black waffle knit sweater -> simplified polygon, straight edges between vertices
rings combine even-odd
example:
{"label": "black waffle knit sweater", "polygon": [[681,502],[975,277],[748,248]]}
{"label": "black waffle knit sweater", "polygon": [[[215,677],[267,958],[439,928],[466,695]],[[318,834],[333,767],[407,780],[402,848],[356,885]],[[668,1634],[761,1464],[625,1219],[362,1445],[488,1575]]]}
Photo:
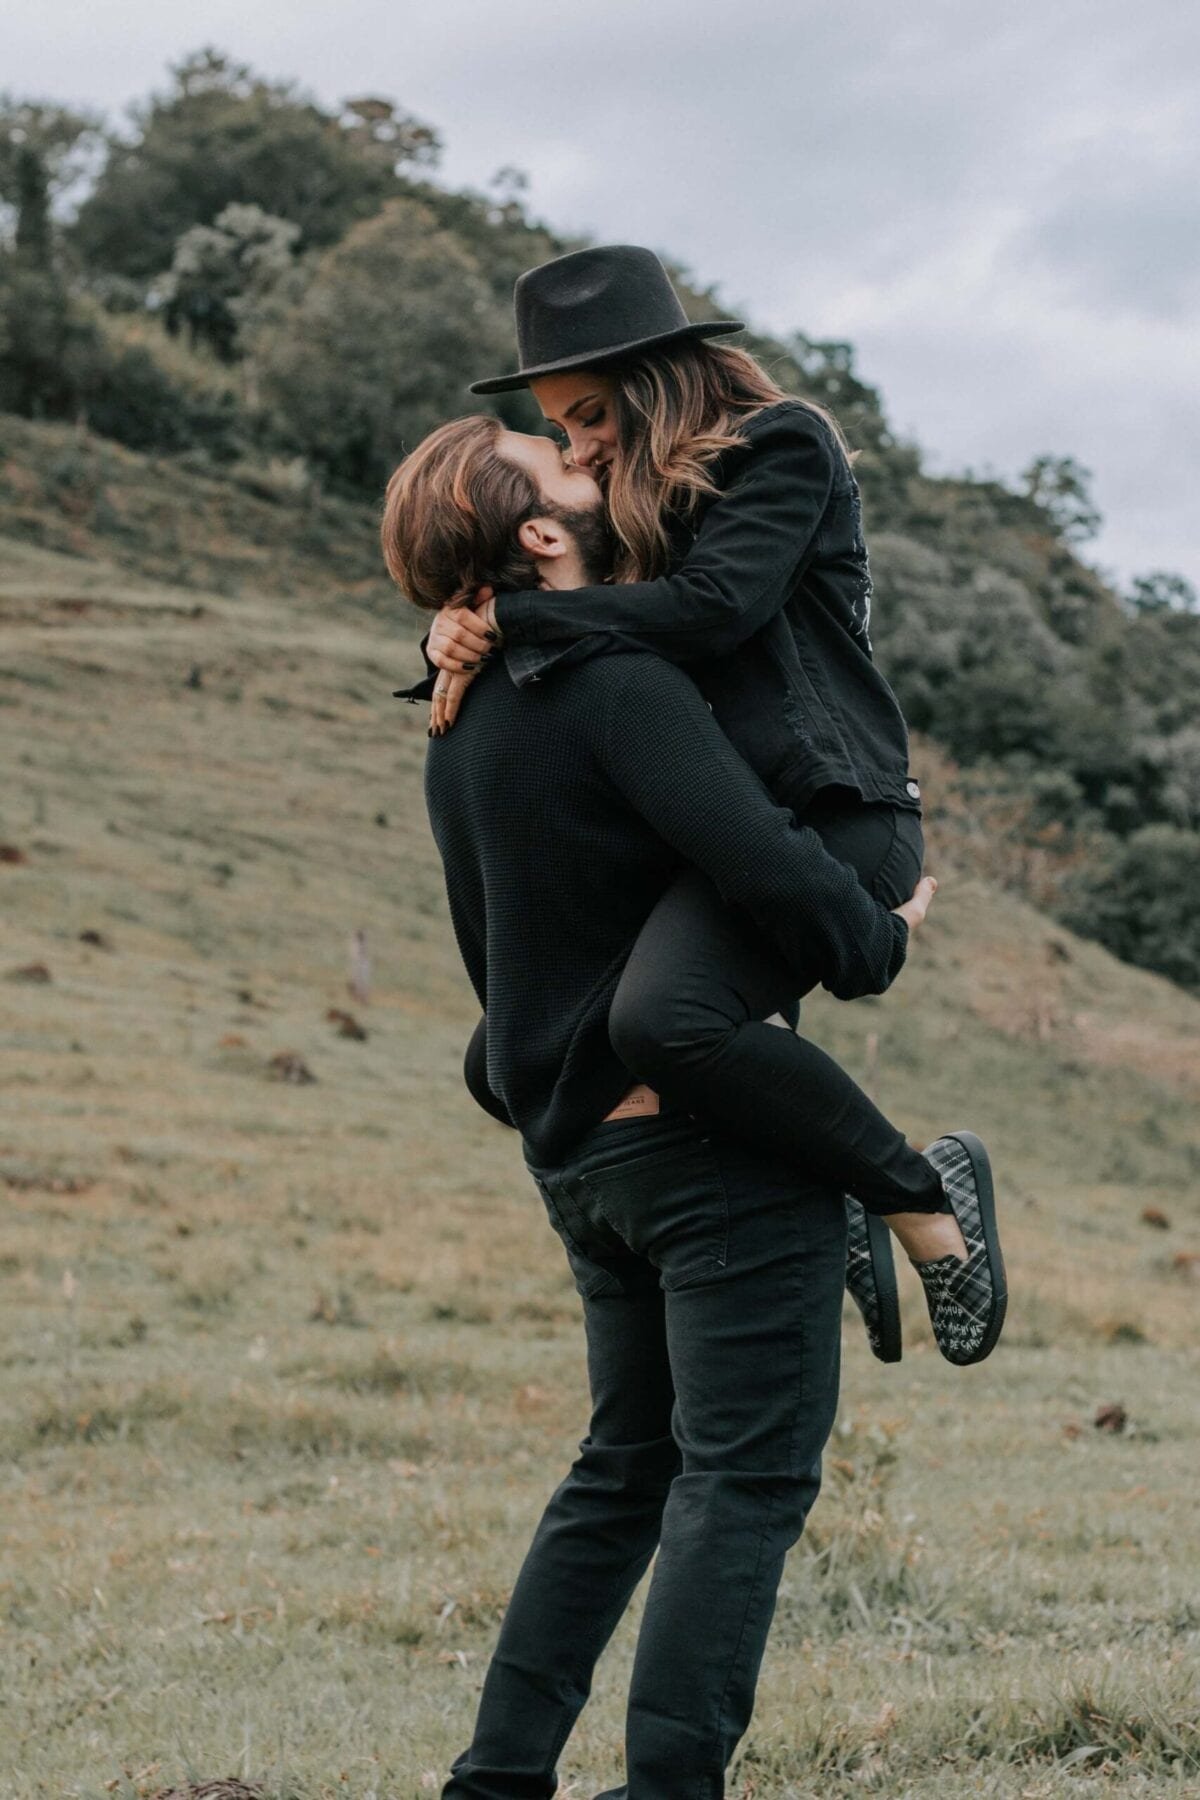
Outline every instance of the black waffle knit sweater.
{"label": "black waffle knit sweater", "polygon": [[481,674],[455,727],[429,742],[425,782],[429,816],[443,862],[454,931],[471,981],[486,1014],[488,1083],[521,1133],[531,1162],[552,1165],[618,1101],[631,1077],[608,1043],[608,1012],[622,968],[652,908],[685,862],[705,870],[724,898],[772,938],[787,962],[809,970],[815,947],[827,989],[845,999],[886,991],[905,960],[908,925],[869,896],[852,869],[830,857],[816,833],[779,806],[724,736],[693,683],[681,670],[642,650],[581,660],[522,690],[509,679],[500,657]]}

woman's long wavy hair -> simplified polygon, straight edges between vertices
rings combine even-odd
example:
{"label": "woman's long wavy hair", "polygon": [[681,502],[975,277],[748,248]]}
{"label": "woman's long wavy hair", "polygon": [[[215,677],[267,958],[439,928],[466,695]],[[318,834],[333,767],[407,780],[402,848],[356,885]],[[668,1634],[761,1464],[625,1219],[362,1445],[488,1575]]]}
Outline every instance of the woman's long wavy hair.
{"label": "woman's long wavy hair", "polygon": [[[693,338],[606,371],[613,384],[613,404],[619,449],[610,471],[606,496],[611,523],[621,546],[614,578],[623,582],[652,579],[665,571],[671,558],[670,527],[673,520],[691,521],[704,498],[720,491],[711,470],[718,455],[742,442],[739,430],[754,414],[792,396],[779,386],[751,353],[740,349]],[[799,402],[827,422],[845,451],[845,442],[832,414],[809,400]]]}

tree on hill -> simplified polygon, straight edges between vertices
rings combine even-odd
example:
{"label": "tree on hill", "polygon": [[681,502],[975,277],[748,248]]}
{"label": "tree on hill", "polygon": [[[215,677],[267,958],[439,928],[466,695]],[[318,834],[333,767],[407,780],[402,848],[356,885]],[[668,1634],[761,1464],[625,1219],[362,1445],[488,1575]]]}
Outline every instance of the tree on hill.
{"label": "tree on hill", "polygon": [[6,227],[0,234],[0,408],[34,417],[58,414],[70,408],[74,394],[69,364],[78,329],[58,262],[51,202],[79,176],[99,125],[92,116],[47,103],[20,100],[0,95],[0,226]]}
{"label": "tree on hill", "polygon": [[221,360],[232,361],[236,349],[239,324],[250,322],[258,308],[286,281],[295,268],[294,250],[301,230],[295,223],[266,214],[259,206],[232,203],[219,214],[213,224],[192,226],[178,241],[170,270],[156,285],[168,330],[173,334],[186,328],[191,345],[207,344]]}
{"label": "tree on hill", "polygon": [[1200,603],[1194,586],[1179,574],[1160,570],[1135,578],[1132,584],[1130,602],[1136,612],[1153,613],[1175,610],[1192,614],[1200,609]]}
{"label": "tree on hill", "polygon": [[255,346],[262,400],[280,437],[330,477],[378,495],[399,458],[440,421],[481,408],[466,389],[482,368],[501,367],[509,349],[507,325],[473,256],[418,200],[392,199],[377,216],[354,227],[341,243],[325,253],[302,297]]}
{"label": "tree on hill", "polygon": [[354,101],[340,120],[302,96],[292,84],[268,82],[213,48],[198,51],[172,69],[172,89],[134,111],[132,138],[109,137],[107,161],[72,226],[72,240],[91,269],[147,281],[170,266],[177,241],[194,225],[210,225],[229,203],[252,205],[300,227],[300,247],[332,245],[357,220],[369,216],[400,189],[399,168],[435,162],[439,146],[434,132],[384,102]]}
{"label": "tree on hill", "polygon": [[[430,181],[408,176],[408,192],[430,209],[440,227],[457,237],[476,259],[499,307],[511,317],[513,290],[518,276],[527,269],[582,246],[583,241],[567,239],[528,219],[525,208],[523,181],[518,171],[503,168],[493,177],[487,193],[449,190]],[[516,343],[509,343],[510,356]]]}
{"label": "tree on hill", "polygon": [[1100,528],[1102,518],[1091,497],[1092,473],[1071,457],[1043,455],[1035,459],[1023,473],[1022,480],[1025,495],[1043,511],[1061,537],[1069,543],[1083,543],[1095,537]]}
{"label": "tree on hill", "polygon": [[54,199],[70,188],[83,172],[99,141],[100,121],[96,116],[46,102],[17,99],[8,94],[0,94],[0,240],[39,266],[48,266],[53,246],[51,206]]}

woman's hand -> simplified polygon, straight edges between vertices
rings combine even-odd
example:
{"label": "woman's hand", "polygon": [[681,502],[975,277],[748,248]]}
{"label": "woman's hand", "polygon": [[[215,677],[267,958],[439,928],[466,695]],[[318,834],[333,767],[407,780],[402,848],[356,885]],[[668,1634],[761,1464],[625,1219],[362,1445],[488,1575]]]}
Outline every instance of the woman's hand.
{"label": "woman's hand", "polygon": [[938,885],[936,878],[929,876],[922,876],[918,882],[910,899],[893,910],[905,919],[911,932],[923,922]]}
{"label": "woman's hand", "polygon": [[492,652],[501,638],[495,626],[494,592],[489,586],[479,589],[472,606],[460,605],[442,607],[435,616],[427,647],[428,659],[439,669],[451,675],[476,671],[483,658]]}
{"label": "woman's hand", "polygon": [[428,659],[441,671],[434,690],[431,715],[430,735],[443,735],[456,720],[466,691],[486,660],[494,653],[503,637],[495,623],[494,590],[488,586],[478,589],[473,606],[443,607],[436,615],[427,646]]}
{"label": "woman's hand", "polygon": [[430,736],[441,736],[453,725],[460,709],[464,694],[478,673],[478,668],[470,672],[439,675],[432,700]]}

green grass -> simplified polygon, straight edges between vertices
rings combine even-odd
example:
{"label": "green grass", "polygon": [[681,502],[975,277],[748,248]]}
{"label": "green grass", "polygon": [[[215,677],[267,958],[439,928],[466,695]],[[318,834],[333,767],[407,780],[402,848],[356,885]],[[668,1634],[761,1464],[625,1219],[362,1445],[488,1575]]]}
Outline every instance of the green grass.
{"label": "green grass", "polygon": [[[148,1795],[183,1778],[241,1774],[280,1800],[434,1793],[467,1736],[490,1646],[533,1524],[587,1425],[580,1306],[512,1139],[471,1108],[459,1064],[475,1011],[452,944],[420,795],[424,719],[387,697],[413,665],[410,633],[307,587],[226,596],[9,540],[0,540],[0,613],[7,643],[0,837],[27,860],[0,866],[5,926],[0,972],[44,961],[50,983],[0,982],[4,1058],[0,1073],[0,1793],[7,1797]],[[934,833],[942,891],[898,989],[882,1003],[806,1005],[806,1023],[860,1072],[875,1034],[879,1096],[917,1141],[968,1122],[992,1143],[1003,1197],[1014,1306],[1001,1350],[977,1371],[953,1372],[933,1351],[915,1283],[905,1282],[906,1360],[882,1369],[847,1316],[843,1407],[810,1531],[789,1560],[754,1722],[730,1779],[730,1794],[786,1799],[877,1794],[899,1800],[1199,1794],[1196,1286],[1187,1254],[1200,1250],[1197,1002],[1077,940],[977,877],[966,838]],[[562,1767],[566,1794],[585,1797],[619,1779],[622,1715],[638,1602],[616,1636]],[[347,940],[365,928],[375,973],[368,1007],[346,995]],[[954,775],[924,746],[921,766],[932,818]],[[304,1087],[270,1079],[271,1056],[296,1051],[317,1078]],[[368,1040],[338,1038],[328,1008],[360,1015]],[[1125,1404],[1125,1433],[1095,1429],[1097,1406]]]}

